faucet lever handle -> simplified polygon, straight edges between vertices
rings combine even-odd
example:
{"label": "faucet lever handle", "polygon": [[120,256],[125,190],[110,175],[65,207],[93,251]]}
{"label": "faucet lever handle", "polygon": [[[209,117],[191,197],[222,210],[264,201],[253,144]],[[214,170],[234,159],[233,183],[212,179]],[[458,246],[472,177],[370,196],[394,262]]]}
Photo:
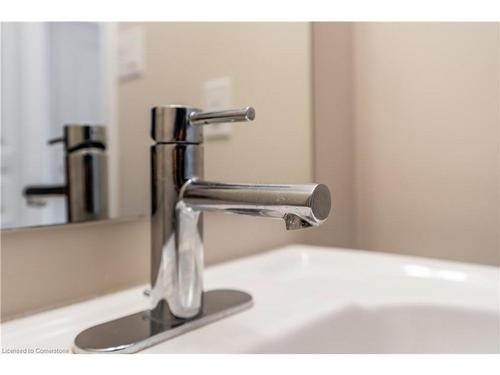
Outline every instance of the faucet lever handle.
{"label": "faucet lever handle", "polygon": [[48,140],[47,143],[49,145],[58,144],[56,143],[61,143],[65,142],[65,137],[56,137],[58,138],[53,138]]}
{"label": "faucet lever handle", "polygon": [[255,109],[249,106],[243,108],[220,111],[206,112],[192,112],[189,117],[190,125],[204,125],[224,123],[240,122],[244,122],[253,121],[255,117]]}

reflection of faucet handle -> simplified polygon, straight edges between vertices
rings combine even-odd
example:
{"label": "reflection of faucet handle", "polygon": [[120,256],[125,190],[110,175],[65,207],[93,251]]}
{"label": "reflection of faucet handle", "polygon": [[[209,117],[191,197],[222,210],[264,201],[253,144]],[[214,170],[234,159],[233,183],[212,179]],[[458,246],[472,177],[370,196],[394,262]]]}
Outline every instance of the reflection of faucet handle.
{"label": "reflection of faucet handle", "polygon": [[61,143],[65,141],[65,138],[63,137],[57,137],[59,138],[54,138],[47,141],[48,144],[51,145],[58,143]]}
{"label": "reflection of faucet handle", "polygon": [[215,124],[237,122],[246,122],[254,120],[255,116],[255,111],[253,107],[243,107],[245,108],[220,111],[208,112],[192,112],[189,117],[190,125],[202,125]]}
{"label": "reflection of faucet handle", "polygon": [[255,110],[251,107],[247,107],[222,111],[208,112],[203,112],[199,109],[186,106],[174,105],[154,107],[152,110],[151,137],[158,143],[202,143],[203,139],[201,125],[252,121],[255,117]]}

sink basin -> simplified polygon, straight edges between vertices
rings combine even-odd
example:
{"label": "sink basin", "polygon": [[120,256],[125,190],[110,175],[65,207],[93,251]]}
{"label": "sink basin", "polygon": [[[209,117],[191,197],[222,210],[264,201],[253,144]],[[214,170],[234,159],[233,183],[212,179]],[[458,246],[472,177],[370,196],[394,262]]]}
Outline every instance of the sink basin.
{"label": "sink basin", "polygon": [[[258,255],[210,267],[205,272],[205,289],[224,288],[240,289],[253,294],[255,304],[251,309],[149,348],[143,353],[500,353],[499,268],[362,251],[297,245],[282,248]],[[71,351],[74,336],[87,327],[148,308],[148,299],[142,295],[143,286],[2,324],[2,348],[38,351]]]}
{"label": "sink basin", "polygon": [[336,313],[330,314],[283,336],[254,348],[254,352],[265,353],[479,353],[498,352],[498,314],[481,312],[466,309],[419,305],[372,308],[365,308],[354,305]]}

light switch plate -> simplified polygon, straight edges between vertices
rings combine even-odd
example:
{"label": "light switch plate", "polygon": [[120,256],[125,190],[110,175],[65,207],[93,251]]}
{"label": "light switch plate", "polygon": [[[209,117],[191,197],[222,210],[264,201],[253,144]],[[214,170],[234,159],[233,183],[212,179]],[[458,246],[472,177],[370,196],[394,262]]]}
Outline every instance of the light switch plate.
{"label": "light switch plate", "polygon": [[140,77],[144,70],[144,40],[143,29],[139,27],[134,27],[119,32],[118,39],[117,63],[118,67],[117,66],[118,77],[125,80]]}
{"label": "light switch plate", "polygon": [[[210,80],[203,83],[203,111],[209,111],[226,110],[232,107],[232,82],[230,76],[221,78]],[[228,124],[211,124],[203,127],[204,137],[207,139],[226,139],[230,137],[232,125]]]}

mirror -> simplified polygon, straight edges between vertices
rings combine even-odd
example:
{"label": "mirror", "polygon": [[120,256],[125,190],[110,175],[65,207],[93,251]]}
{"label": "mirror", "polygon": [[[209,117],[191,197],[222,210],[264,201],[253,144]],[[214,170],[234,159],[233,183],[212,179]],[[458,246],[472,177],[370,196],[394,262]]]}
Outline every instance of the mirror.
{"label": "mirror", "polygon": [[257,116],[251,126],[220,126],[205,130],[205,164],[206,178],[224,182],[301,183],[312,180],[311,78],[310,23],[144,23],[44,22],[40,23],[2,23],[1,35],[2,65],[1,96],[2,113],[1,136],[1,229],[9,229],[144,216],[150,212],[150,109],[156,105],[182,104],[213,110],[250,105],[256,108]]}
{"label": "mirror", "polygon": [[1,140],[2,150],[2,229],[68,223],[110,218],[116,215],[117,204],[110,189],[116,184],[113,174],[108,174],[108,165],[115,163],[113,144],[113,81],[109,75],[113,61],[110,52],[110,25],[95,23],[65,23],[2,23],[2,136]]}

